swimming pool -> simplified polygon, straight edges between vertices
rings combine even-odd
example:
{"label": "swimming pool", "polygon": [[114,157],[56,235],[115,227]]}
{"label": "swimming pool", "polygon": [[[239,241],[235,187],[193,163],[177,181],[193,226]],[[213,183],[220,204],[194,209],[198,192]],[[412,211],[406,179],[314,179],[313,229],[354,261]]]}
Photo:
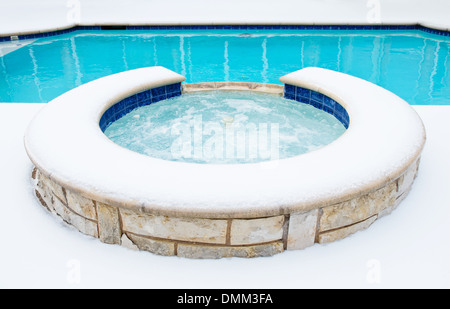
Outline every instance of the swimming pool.
{"label": "swimming pool", "polygon": [[104,76],[132,69],[151,66],[163,66],[185,76],[188,83],[215,81],[236,81],[280,84],[278,78],[290,72],[309,66],[321,67],[357,76],[390,90],[411,104],[428,105],[441,105],[450,104],[450,78],[449,74],[450,38],[414,30],[401,31],[369,30],[247,30],[214,30],[140,31],[136,30],[94,31],[79,31],[40,39],[0,58],[0,102],[47,102],[80,85]]}

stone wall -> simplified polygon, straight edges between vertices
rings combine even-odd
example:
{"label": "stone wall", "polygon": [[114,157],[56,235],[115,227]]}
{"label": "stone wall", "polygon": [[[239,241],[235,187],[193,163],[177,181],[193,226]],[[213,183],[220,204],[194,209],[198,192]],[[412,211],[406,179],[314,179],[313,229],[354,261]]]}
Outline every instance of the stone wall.
{"label": "stone wall", "polygon": [[419,158],[397,179],[369,192],[347,201],[332,205],[324,205],[308,212],[281,214],[272,217],[256,218],[234,218],[220,219],[164,216],[145,213],[135,210],[112,206],[86,198],[59,185],[35,168],[32,175],[35,182],[35,194],[43,206],[83,233],[95,237],[108,244],[118,244],[131,249],[148,251],[159,255],[192,258],[255,257],[270,256],[288,250],[300,250],[318,243],[327,243],[342,239],[360,230],[366,229],[379,218],[393,211],[407,195],[417,174]]}

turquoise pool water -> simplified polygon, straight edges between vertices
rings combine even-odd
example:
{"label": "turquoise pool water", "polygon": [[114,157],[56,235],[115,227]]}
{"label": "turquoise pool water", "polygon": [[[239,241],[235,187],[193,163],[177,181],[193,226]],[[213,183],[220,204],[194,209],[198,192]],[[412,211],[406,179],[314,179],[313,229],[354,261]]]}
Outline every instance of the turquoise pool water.
{"label": "turquoise pool water", "polygon": [[296,70],[310,66],[326,68],[350,74],[375,83],[393,92],[412,104],[429,105],[439,105],[450,104],[450,38],[417,31],[335,31],[266,30],[238,31],[220,30],[206,31],[153,31],[101,31],[97,32],[77,31],[70,34],[40,39],[0,58],[0,102],[47,102],[67,91],[82,84],[107,75],[141,67],[160,65],[186,76],[188,83],[215,81],[236,81],[274,83],[279,84],[279,77]]}
{"label": "turquoise pool water", "polygon": [[277,95],[250,92],[216,91],[190,93],[135,109],[110,125],[105,131],[105,135],[114,142],[126,148],[145,155],[166,160],[196,163],[213,163],[217,164],[250,163],[287,158],[313,151],[329,144],[343,134],[346,130],[340,121],[330,114],[309,105],[285,99]]}

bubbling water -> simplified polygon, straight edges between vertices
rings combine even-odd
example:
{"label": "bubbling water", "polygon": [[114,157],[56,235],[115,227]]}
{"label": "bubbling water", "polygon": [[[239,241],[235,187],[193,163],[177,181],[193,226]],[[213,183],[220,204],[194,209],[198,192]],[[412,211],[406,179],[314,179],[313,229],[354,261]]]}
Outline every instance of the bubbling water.
{"label": "bubbling water", "polygon": [[283,98],[279,96],[245,91],[208,91],[187,94],[135,109],[110,125],[105,131],[106,136],[119,145],[145,155],[166,160],[206,164],[234,164],[253,163],[288,158],[316,150],[327,145],[335,140],[345,132],[345,127],[333,116],[312,106]]}

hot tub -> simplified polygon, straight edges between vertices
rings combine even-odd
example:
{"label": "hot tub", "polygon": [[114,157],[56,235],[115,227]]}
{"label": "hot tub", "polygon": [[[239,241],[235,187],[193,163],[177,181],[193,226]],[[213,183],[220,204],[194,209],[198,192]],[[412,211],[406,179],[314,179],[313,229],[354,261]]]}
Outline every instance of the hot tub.
{"label": "hot tub", "polygon": [[[182,85],[184,77],[162,67],[151,67],[111,75],[81,86],[53,100],[34,118],[25,135],[25,148],[35,167],[33,175],[37,197],[45,207],[82,232],[109,244],[117,244],[162,255],[174,255],[191,258],[247,257],[268,256],[287,250],[303,249],[318,243],[326,243],[341,239],[368,227],[377,219],[391,212],[407,195],[417,174],[421,154],[425,141],[425,132],[421,119],[407,103],[387,90],[352,76],[319,68],[308,68],[286,75],[280,79],[286,86],[245,83],[211,83]],[[346,127],[345,133],[326,146],[303,154],[282,159],[242,164],[203,164],[165,160],[135,152],[118,145],[105,136],[104,131],[110,124],[138,107],[166,100],[193,91],[213,91],[218,89],[274,93],[321,110],[334,116]]]}

